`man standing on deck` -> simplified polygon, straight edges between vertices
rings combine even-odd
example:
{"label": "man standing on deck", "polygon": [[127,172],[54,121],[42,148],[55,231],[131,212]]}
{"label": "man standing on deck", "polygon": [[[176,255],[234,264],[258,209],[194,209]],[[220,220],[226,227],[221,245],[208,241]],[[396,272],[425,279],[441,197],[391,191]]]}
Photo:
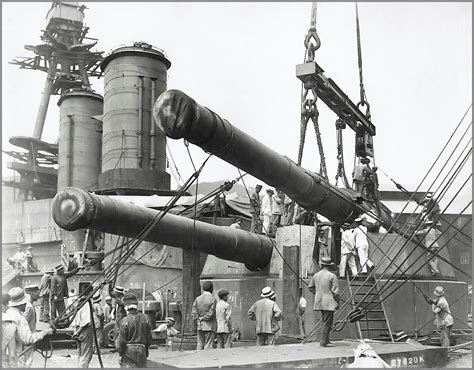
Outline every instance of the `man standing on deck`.
{"label": "man standing on deck", "polygon": [[423,237],[424,241],[424,245],[426,249],[426,255],[428,260],[428,264],[432,275],[437,277],[440,273],[438,266],[438,258],[435,253],[439,252],[439,246],[437,242],[440,233],[439,232],[434,225],[434,223],[431,219],[425,222],[425,227],[420,230],[415,232],[415,235]]}
{"label": "man standing on deck", "polygon": [[[75,339],[77,343],[78,357],[78,367],[88,368],[93,355],[94,341],[94,333],[92,325],[93,316],[91,318],[89,303],[84,301],[84,305],[76,312],[76,314],[70,326],[74,328],[74,332],[71,338]],[[91,291],[92,287],[88,286],[79,298],[79,302],[83,302]]]}
{"label": "man standing on deck", "polygon": [[267,189],[266,192],[267,193],[262,199],[262,203],[261,214],[263,217],[263,228],[262,232],[267,235],[270,235],[271,231],[272,220],[273,210],[273,197],[274,191],[271,189]]}
{"label": "man standing on deck", "polygon": [[115,337],[115,344],[117,351],[119,344],[119,338],[120,328],[122,320],[127,314],[124,305],[123,299],[125,292],[124,287],[118,286],[113,287],[109,283],[109,293],[110,297],[114,298],[113,309],[113,314],[115,318],[115,325],[114,329]]}
{"label": "man standing on deck", "polygon": [[450,332],[453,325],[453,318],[451,314],[449,305],[444,295],[444,291],[442,286],[437,286],[434,291],[435,299],[433,300],[426,298],[427,302],[432,305],[432,310],[435,315],[435,324],[440,331],[441,343],[441,347],[450,347]]}
{"label": "man standing on deck", "polygon": [[304,315],[306,310],[307,302],[303,295],[303,289],[301,286],[299,289],[299,293],[300,297],[298,303],[298,319],[299,323],[300,335],[301,339],[306,337],[305,326],[305,319]]}
{"label": "man standing on deck", "polygon": [[53,320],[57,317],[61,315],[65,310],[65,304],[64,299],[69,297],[69,292],[67,283],[67,279],[77,273],[81,269],[78,267],[69,272],[64,272],[64,267],[61,263],[61,265],[56,266],[56,273],[51,279],[50,297],[51,311],[51,319]]}
{"label": "man standing on deck", "polygon": [[217,329],[216,333],[217,339],[217,348],[231,348],[231,337],[230,333],[232,332],[231,313],[231,307],[227,302],[229,293],[226,289],[222,289],[218,291],[219,301],[216,306],[216,313]]}
{"label": "man standing on deck", "polygon": [[213,284],[207,280],[202,287],[203,293],[195,299],[192,308],[192,318],[197,324],[197,350],[208,350],[213,348],[213,344],[217,327],[216,316],[216,301],[212,294],[213,290]]}
{"label": "man standing on deck", "polygon": [[367,238],[367,227],[362,224],[365,219],[365,215],[364,217],[359,217],[355,219],[357,226],[354,230],[354,236],[355,246],[359,257],[361,268],[361,273],[366,274],[367,272],[367,266],[372,270],[374,266],[373,262],[369,258],[369,244]]}
{"label": "man standing on deck", "polygon": [[258,219],[260,214],[261,200],[260,202],[259,192],[261,191],[262,187],[261,185],[256,185],[255,190],[251,195],[250,198],[250,211],[252,219],[251,220],[251,227],[250,232],[252,233],[256,233],[257,231]]}
{"label": "man standing on deck", "polygon": [[322,269],[318,273],[314,274],[308,286],[308,290],[315,295],[313,310],[321,312],[321,316],[322,324],[320,338],[320,345],[323,347],[333,347],[329,339],[329,334],[333,324],[334,313],[339,307],[339,294],[338,283],[336,275],[329,271],[329,266],[334,265],[329,257],[322,257],[320,263]]}
{"label": "man standing on deck", "polygon": [[50,318],[50,288],[52,275],[54,274],[54,269],[49,267],[45,272],[41,279],[40,283],[38,287],[39,291],[39,296],[41,300],[40,313],[40,322],[49,322]]}
{"label": "man standing on deck", "polygon": [[270,299],[274,293],[270,287],[263,287],[261,294],[261,299],[253,304],[248,311],[249,318],[253,321],[256,321],[256,331],[257,337],[256,346],[266,346],[274,343],[274,329],[273,325],[274,321],[281,321],[281,311],[276,303]]}
{"label": "man standing on deck", "polygon": [[349,224],[346,223],[342,225],[341,246],[341,257],[339,267],[339,275],[341,278],[345,278],[346,265],[348,264],[350,268],[353,277],[357,276],[357,269],[355,261],[355,254],[357,253],[355,247],[354,234],[354,230],[350,228]]}
{"label": "man standing on deck", "polygon": [[152,337],[150,325],[146,316],[137,310],[138,306],[138,299],[133,293],[127,293],[123,298],[123,304],[128,314],[121,320],[118,351],[121,358],[120,362],[120,366],[126,368],[135,368],[146,367],[147,358],[149,354],[149,348],[151,344]]}
{"label": "man standing on deck", "polygon": [[[24,316],[24,312],[26,311],[26,306],[29,299],[22,289],[18,287],[15,287],[9,290],[10,300],[8,304],[9,307],[6,312],[17,327],[16,340],[16,348],[17,352],[22,352],[26,346],[33,344],[48,335],[52,334],[54,330],[50,329],[44,330],[40,332],[32,332],[28,323]],[[32,359],[34,353],[34,349],[29,351],[19,358],[20,367],[31,367]]]}

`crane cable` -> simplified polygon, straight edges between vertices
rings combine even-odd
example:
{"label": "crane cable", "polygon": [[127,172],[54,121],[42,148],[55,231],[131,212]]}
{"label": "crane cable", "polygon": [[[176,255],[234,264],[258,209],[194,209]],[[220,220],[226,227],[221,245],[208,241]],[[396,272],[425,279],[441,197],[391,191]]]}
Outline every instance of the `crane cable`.
{"label": "crane cable", "polygon": [[[298,153],[298,165],[301,165],[306,134],[307,126],[310,119],[313,123],[320,157],[320,168],[319,173],[328,181],[327,169],[318,120],[319,112],[316,105],[317,99],[316,85],[314,79],[310,79],[302,84],[301,91],[301,111],[300,134],[300,141]],[[304,41],[305,48],[304,63],[309,63],[314,62],[315,51],[319,49],[321,44],[316,28],[317,14],[317,2],[312,2],[311,18],[310,23],[310,27]],[[311,92],[312,97],[308,97],[310,92]]]}
{"label": "crane cable", "polygon": [[364,86],[363,77],[362,53],[360,31],[360,23],[359,19],[358,6],[357,2],[355,2],[356,22],[357,49],[358,57],[359,82],[360,94],[360,100],[357,106],[358,108],[366,106],[366,112],[365,114],[369,120],[371,119],[370,106],[368,102]]}
{"label": "crane cable", "polygon": [[[398,216],[396,217],[395,222],[399,219],[404,210],[412,199],[414,195],[419,188],[425,180],[434,167],[452,139],[462,123],[472,105],[471,105],[464,114],[454,130],[446,143],[430,168],[423,178],[415,191],[411,196]],[[314,333],[317,329],[321,321],[320,319],[316,324],[311,331],[309,336],[302,342],[304,343],[309,340]],[[381,239],[381,244],[388,234],[388,233]],[[403,250],[402,247],[396,255],[400,254]],[[347,285],[342,294],[347,290],[348,286]],[[400,231],[399,233],[403,237],[405,237],[405,234],[402,235]],[[456,267],[450,263],[449,263],[452,267]],[[369,277],[368,276],[366,280],[363,284],[367,281]],[[350,285],[352,282],[355,278],[354,277],[350,283]],[[407,226],[408,220],[405,223]],[[395,242],[395,240],[392,244],[392,247]],[[370,254],[372,254],[376,251],[374,251]],[[405,247],[407,244],[405,242]]]}

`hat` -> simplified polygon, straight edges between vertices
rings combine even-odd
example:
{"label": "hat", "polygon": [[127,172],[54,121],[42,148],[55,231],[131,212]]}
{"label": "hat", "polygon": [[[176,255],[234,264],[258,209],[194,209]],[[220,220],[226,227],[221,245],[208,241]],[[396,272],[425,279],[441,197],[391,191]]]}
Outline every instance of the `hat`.
{"label": "hat", "polygon": [[15,287],[10,289],[9,293],[10,297],[10,300],[8,304],[10,307],[14,307],[19,306],[25,304],[29,301],[28,297],[24,292],[22,288],[18,287]]}
{"label": "hat", "polygon": [[93,302],[96,303],[100,302],[102,298],[100,292],[101,291],[99,291],[95,293],[92,298]]}
{"label": "hat", "polygon": [[48,274],[54,274],[55,269],[53,268],[49,268],[47,269],[46,269],[45,273]]}
{"label": "hat", "polygon": [[115,286],[113,290],[115,290],[113,291],[117,293],[124,294],[125,292],[125,291],[124,287],[120,286]]}
{"label": "hat", "polygon": [[268,287],[264,287],[261,292],[261,297],[266,298],[268,298],[272,296],[273,292],[273,291],[270,287],[266,286]]}
{"label": "hat", "polygon": [[256,187],[256,188],[260,188],[261,190],[262,186],[261,184],[257,184]]}
{"label": "hat", "polygon": [[32,246],[28,246],[27,250],[28,248],[28,250],[32,249]]}
{"label": "hat", "polygon": [[327,257],[322,257],[319,263],[322,265],[334,265],[334,264],[331,260],[331,258]]}
{"label": "hat", "polygon": [[207,281],[203,283],[202,289],[205,291],[212,292],[213,288],[213,286],[212,282],[208,281]]}
{"label": "hat", "polygon": [[175,319],[172,317],[167,317],[166,319],[167,323],[173,323],[173,324],[175,323]]}
{"label": "hat", "polygon": [[444,295],[444,291],[442,286],[437,286],[434,291],[434,295],[435,295],[439,297],[439,296],[443,296]]}
{"label": "hat", "polygon": [[56,271],[58,271],[65,268],[64,267],[61,263],[59,266],[58,264],[55,268]]}
{"label": "hat", "polygon": [[276,297],[276,293],[273,291],[270,297],[270,299],[275,299]]}
{"label": "hat", "polygon": [[110,301],[113,299],[109,296],[106,296],[105,298],[105,302]]}
{"label": "hat", "polygon": [[356,222],[360,222],[364,219],[361,217],[356,218],[354,221]]}
{"label": "hat", "polygon": [[434,221],[430,220],[426,220],[425,223],[426,225],[430,225],[434,223]]}
{"label": "hat", "polygon": [[135,294],[131,293],[128,293],[124,296],[123,301],[125,307],[133,305],[138,305],[138,300]]}
{"label": "hat", "polygon": [[427,193],[426,196],[426,198],[432,198],[433,196],[433,194],[431,193]]}
{"label": "hat", "polygon": [[222,289],[218,291],[218,296],[221,300],[224,296],[229,295],[229,291],[225,289]]}
{"label": "hat", "polygon": [[269,188],[269,189],[266,190],[266,192],[271,193],[273,194],[274,192],[274,190]]}

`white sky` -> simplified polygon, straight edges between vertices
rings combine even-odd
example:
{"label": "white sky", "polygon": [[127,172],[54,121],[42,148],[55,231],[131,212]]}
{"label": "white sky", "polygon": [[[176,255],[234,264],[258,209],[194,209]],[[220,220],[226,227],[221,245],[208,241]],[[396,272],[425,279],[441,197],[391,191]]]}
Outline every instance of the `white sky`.
{"label": "white sky", "polygon": [[[101,3],[89,2],[85,14],[90,36],[100,39],[97,48],[107,52],[122,44],[144,41],[165,50],[172,63],[168,78],[168,87],[182,90],[264,144],[296,160],[299,141],[300,101],[300,82],[295,76],[295,65],[301,63],[304,55],[303,41],[309,27],[311,3]],[[410,189],[415,189],[472,100],[472,3],[359,3],[364,70],[364,82],[377,134],[374,140],[377,164],[393,178]],[[16,135],[31,136],[46,74],[37,71],[21,70],[7,63],[14,57],[33,55],[22,47],[26,44],[39,44],[40,29],[45,26],[45,16],[51,3],[2,3],[2,48],[3,96],[2,147],[12,149],[7,138]],[[358,102],[358,78],[354,3],[323,3],[318,4],[317,30],[323,44],[316,54],[316,59],[325,71],[354,101]],[[330,178],[334,178],[337,165],[336,152],[335,115],[319,102],[321,130]],[[237,178],[237,169],[214,157],[202,173],[200,182]],[[319,169],[319,160],[313,127],[308,126],[303,166],[314,171]],[[59,115],[56,97],[52,97],[42,140],[53,142],[57,139]],[[170,141],[171,150],[182,176],[186,179],[193,172],[182,141]],[[353,133],[348,128],[344,133],[345,145],[346,171],[350,176],[353,160]],[[195,163],[201,163],[206,157],[200,148],[191,147]],[[103,93],[103,79],[92,81],[97,92]],[[2,158],[3,175],[13,175],[5,166],[7,158]],[[258,180],[247,177],[247,184],[254,185]],[[461,184],[471,170],[470,165],[462,179]],[[381,184],[390,182],[380,175]],[[383,188],[396,190],[392,185]]]}

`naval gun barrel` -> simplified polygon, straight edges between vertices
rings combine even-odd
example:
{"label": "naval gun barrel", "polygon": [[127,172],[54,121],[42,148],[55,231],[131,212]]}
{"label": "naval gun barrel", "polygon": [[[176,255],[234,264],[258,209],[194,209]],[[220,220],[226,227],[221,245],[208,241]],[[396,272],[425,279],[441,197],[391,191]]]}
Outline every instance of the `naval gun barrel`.
{"label": "naval gun barrel", "polygon": [[298,165],[288,158],[274,151],[234,126],[206,107],[200,105],[190,97],[178,90],[169,90],[160,95],[154,105],[153,112],[157,124],[168,137],[175,139],[182,138],[200,147],[205,151],[211,153],[257,178],[269,185],[282,191],[301,206],[305,208],[316,212],[336,223],[351,221],[362,213],[368,212],[377,214],[383,226],[389,228],[392,223],[392,217],[387,209],[378,210],[373,205],[362,198],[360,194],[350,189],[341,189],[334,186],[319,175],[306,170]]}
{"label": "naval gun barrel", "polygon": [[[144,240],[184,249],[194,249],[227,260],[244,263],[248,269],[255,271],[263,268],[270,262],[273,246],[271,240],[267,237],[228,227],[214,225],[167,213],[150,231]],[[105,196],[92,194],[80,189],[67,187],[55,196],[52,207],[54,221],[62,228],[69,231],[73,231],[83,228],[91,228],[102,232],[134,238],[157,217],[160,211],[135,205]]]}

